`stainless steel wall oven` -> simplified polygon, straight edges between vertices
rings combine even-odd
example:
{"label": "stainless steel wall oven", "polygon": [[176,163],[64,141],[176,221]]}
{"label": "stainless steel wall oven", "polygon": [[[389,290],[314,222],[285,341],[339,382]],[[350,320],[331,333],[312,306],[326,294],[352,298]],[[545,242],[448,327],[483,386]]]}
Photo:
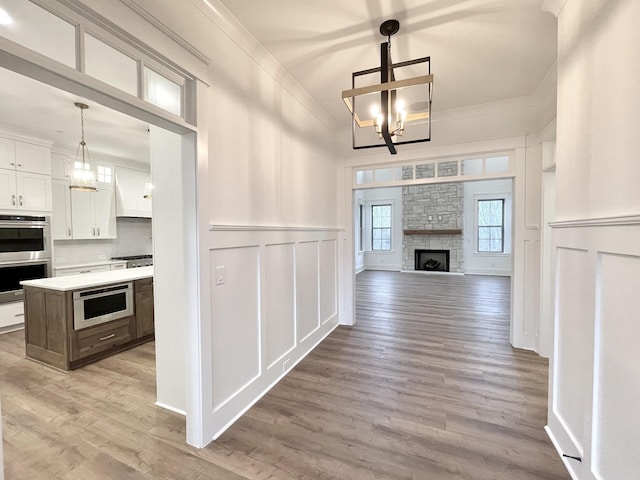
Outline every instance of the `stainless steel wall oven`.
{"label": "stainless steel wall oven", "polygon": [[22,300],[22,288],[19,281],[50,277],[52,273],[51,262],[50,228],[48,218],[43,216],[0,215],[0,303]]}

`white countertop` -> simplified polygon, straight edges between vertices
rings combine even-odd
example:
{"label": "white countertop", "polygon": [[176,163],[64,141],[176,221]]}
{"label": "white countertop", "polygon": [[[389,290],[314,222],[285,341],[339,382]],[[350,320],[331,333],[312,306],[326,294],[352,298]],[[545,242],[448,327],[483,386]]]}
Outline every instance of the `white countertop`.
{"label": "white countertop", "polygon": [[127,282],[152,277],[153,275],[153,265],[146,267],[142,267],[118,270],[91,273],[48,278],[33,280],[28,280],[20,282],[22,286],[38,287],[52,290],[65,291],[76,290],[105,285],[109,284]]}

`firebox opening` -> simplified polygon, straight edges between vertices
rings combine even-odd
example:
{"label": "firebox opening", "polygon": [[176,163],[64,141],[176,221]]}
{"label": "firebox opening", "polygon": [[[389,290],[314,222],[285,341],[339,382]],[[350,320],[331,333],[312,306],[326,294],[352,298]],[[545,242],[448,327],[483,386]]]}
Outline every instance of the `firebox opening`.
{"label": "firebox opening", "polygon": [[437,250],[415,249],[415,270],[420,271],[436,271],[449,272],[450,250]]}

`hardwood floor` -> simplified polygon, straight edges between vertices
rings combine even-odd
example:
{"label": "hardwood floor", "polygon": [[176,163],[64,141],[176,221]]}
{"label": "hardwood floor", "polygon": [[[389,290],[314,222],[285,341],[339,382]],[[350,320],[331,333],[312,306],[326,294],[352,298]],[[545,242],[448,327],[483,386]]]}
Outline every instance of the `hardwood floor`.
{"label": "hardwood floor", "polygon": [[184,418],[155,407],[154,346],[149,343],[70,373],[62,373],[24,358],[23,332],[0,335],[0,373],[6,479],[312,479],[400,479],[547,480],[570,479],[543,430],[546,416],[547,362],[532,353],[510,348],[508,327],[509,283],[508,278],[423,275],[368,271],[357,276],[357,326],[339,328],[209,448],[197,450],[185,445]]}

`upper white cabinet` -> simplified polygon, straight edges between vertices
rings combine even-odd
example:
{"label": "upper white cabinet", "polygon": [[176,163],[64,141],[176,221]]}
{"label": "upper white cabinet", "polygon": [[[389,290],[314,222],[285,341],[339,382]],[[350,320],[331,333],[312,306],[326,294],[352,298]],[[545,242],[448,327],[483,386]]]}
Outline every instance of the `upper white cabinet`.
{"label": "upper white cabinet", "polygon": [[52,182],[53,211],[51,222],[52,238],[56,240],[73,239],[110,239],[117,238],[116,223],[116,207],[114,190],[111,175],[111,167],[101,163],[97,163],[98,179],[98,192],[71,191],[69,187],[68,172],[72,162],[65,155],[53,154],[52,165],[53,174],[56,178]]}
{"label": "upper white cabinet", "polygon": [[112,189],[102,188],[95,192],[70,191],[71,216],[72,239],[111,239],[117,237],[116,232],[115,205],[114,193]]}
{"label": "upper white cabinet", "polygon": [[69,181],[54,179],[52,182],[52,205],[51,228],[51,235],[54,240],[69,239],[73,239],[71,221],[71,198],[69,186]]}
{"label": "upper white cabinet", "polygon": [[49,175],[51,172],[51,156],[50,149],[45,146],[0,137],[0,168],[11,169],[18,171],[28,172]]}
{"label": "upper white cabinet", "polygon": [[51,162],[50,149],[46,146],[25,142],[4,137],[0,137],[0,210],[51,211],[52,206],[51,193]]}
{"label": "upper white cabinet", "polygon": [[152,202],[150,198],[144,198],[145,188],[145,183],[150,179],[150,173],[122,167],[116,167],[116,215],[119,217],[127,217],[152,218]]}
{"label": "upper white cabinet", "polygon": [[72,168],[72,160],[69,156],[57,153],[51,153],[51,175],[53,179],[64,180],[70,180]]}

